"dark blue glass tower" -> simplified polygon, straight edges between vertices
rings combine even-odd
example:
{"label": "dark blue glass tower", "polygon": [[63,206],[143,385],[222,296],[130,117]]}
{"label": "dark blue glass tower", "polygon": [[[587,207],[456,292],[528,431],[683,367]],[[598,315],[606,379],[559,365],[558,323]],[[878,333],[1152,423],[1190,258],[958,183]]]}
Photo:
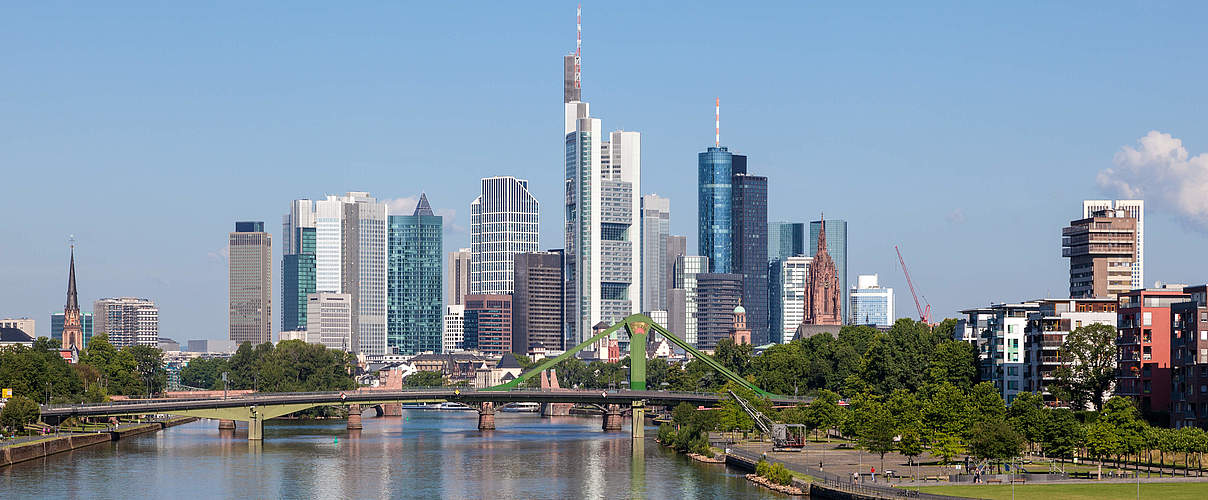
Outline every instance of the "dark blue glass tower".
{"label": "dark blue glass tower", "polygon": [[754,345],[763,345],[769,342],[768,268],[767,177],[737,173],[732,178],[731,222],[732,230],[732,272],[743,276],[742,306],[747,310],[747,326],[751,333],[751,340]]}
{"label": "dark blue glass tower", "polygon": [[699,254],[709,258],[709,273],[730,273],[733,260],[732,239],[732,179],[735,174],[746,174],[746,156],[732,154],[724,147],[709,147],[706,151],[698,154],[698,244]]}
{"label": "dark blue glass tower", "polygon": [[300,227],[295,229],[295,247],[299,253],[283,255],[282,266],[283,281],[282,286],[282,316],[281,331],[294,331],[305,330],[307,325],[307,303],[308,295],[316,292],[316,276],[315,227]]}
{"label": "dark blue glass tower", "polygon": [[387,276],[387,352],[408,355],[423,352],[441,353],[442,339],[443,218],[433,213],[424,194],[412,216],[389,216],[388,223]]}

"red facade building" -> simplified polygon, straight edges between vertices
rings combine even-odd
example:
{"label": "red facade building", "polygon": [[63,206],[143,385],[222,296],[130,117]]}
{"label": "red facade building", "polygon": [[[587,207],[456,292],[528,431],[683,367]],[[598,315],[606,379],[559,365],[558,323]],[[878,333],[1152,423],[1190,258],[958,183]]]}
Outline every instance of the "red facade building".
{"label": "red facade building", "polygon": [[814,259],[811,264],[806,289],[803,325],[842,325],[842,305],[841,298],[842,288],[839,282],[834,262],[827,250],[825,227],[825,221],[823,217],[818,237]]}
{"label": "red facade building", "polygon": [[1166,413],[1171,411],[1171,390],[1173,362],[1172,341],[1172,304],[1189,301],[1189,296],[1180,289],[1138,289],[1120,295],[1117,324],[1118,331],[1117,342],[1118,364],[1116,394],[1133,398],[1141,410],[1148,413]]}

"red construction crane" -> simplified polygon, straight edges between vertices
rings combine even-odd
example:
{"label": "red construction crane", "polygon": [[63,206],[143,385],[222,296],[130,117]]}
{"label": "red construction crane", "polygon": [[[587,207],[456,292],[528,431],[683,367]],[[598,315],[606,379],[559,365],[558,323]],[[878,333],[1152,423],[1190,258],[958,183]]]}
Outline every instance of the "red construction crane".
{"label": "red construction crane", "polygon": [[[921,321],[931,326],[930,303],[926,304],[925,308],[921,304],[906,265],[900,251],[895,244],[895,249],[905,276]],[[924,303],[926,301],[924,296]]]}

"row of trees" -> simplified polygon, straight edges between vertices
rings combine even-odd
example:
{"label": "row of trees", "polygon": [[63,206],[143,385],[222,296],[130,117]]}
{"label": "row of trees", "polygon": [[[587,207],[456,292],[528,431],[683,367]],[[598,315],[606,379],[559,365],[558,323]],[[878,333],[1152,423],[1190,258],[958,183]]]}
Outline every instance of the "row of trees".
{"label": "row of trees", "polygon": [[109,394],[144,395],[161,392],[167,385],[167,374],[163,364],[162,350],[146,346],[132,346],[118,349],[108,342],[106,334],[99,334],[90,339],[87,347],[79,353],[79,364],[69,364],[58,354],[59,343],[45,337],[38,338],[31,347],[17,346],[0,349],[0,386],[13,389],[14,393],[41,403],[103,402]]}
{"label": "row of trees", "polygon": [[356,364],[355,357],[346,352],[298,340],[287,340],[276,344],[266,343],[254,346],[250,343],[243,343],[231,358],[200,358],[192,360],[180,372],[181,385],[218,390],[224,388],[222,373],[228,373],[228,388],[236,390],[248,389],[264,392],[299,392],[345,390],[355,389],[357,384],[352,374]]}

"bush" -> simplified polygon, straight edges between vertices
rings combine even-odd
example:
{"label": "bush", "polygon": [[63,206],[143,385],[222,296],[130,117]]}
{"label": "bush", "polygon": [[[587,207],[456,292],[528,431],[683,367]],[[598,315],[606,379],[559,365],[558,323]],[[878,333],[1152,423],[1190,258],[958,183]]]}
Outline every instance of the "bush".
{"label": "bush", "polygon": [[37,403],[23,396],[17,396],[12,398],[8,401],[0,414],[0,425],[20,431],[26,424],[30,424],[36,421],[40,415],[40,409]]}
{"label": "bush", "polygon": [[769,473],[766,477],[773,483],[781,485],[790,485],[792,482],[792,474],[782,463],[776,463],[770,467]]}
{"label": "bush", "polygon": [[756,475],[763,477],[768,477],[769,474],[770,464],[764,460],[761,459],[756,465],[755,470]]}

